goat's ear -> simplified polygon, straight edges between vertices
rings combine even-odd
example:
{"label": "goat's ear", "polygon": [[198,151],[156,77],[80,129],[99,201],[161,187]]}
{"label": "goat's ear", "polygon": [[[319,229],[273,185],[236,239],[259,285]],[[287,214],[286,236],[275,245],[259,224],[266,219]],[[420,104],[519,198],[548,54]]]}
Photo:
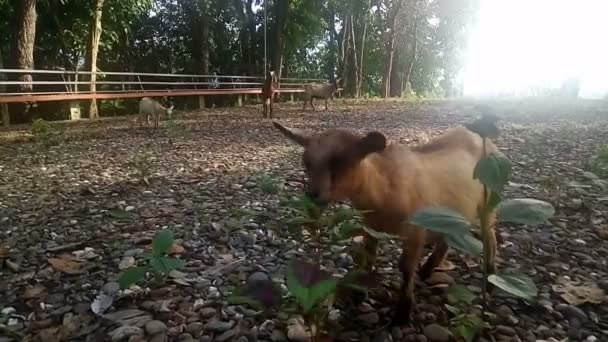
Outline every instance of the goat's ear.
{"label": "goat's ear", "polygon": [[288,128],[282,125],[275,121],[273,124],[275,128],[276,128],[288,138],[302,146],[306,146],[312,138],[311,134],[303,130],[295,128]]}
{"label": "goat's ear", "polygon": [[361,157],[365,157],[369,154],[376,152],[382,152],[386,147],[386,140],[385,136],[381,133],[375,131],[369,133],[359,141],[357,145],[358,153]]}

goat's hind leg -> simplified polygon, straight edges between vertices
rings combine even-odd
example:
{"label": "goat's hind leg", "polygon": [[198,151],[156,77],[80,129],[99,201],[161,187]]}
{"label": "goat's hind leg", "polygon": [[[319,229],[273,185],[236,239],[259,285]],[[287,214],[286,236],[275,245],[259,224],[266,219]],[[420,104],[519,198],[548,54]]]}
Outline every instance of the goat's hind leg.
{"label": "goat's hind leg", "polygon": [[426,261],[422,266],[419,271],[419,275],[422,280],[428,279],[434,271],[445,259],[447,255],[448,250],[448,246],[443,238],[438,238],[435,242],[433,251]]}

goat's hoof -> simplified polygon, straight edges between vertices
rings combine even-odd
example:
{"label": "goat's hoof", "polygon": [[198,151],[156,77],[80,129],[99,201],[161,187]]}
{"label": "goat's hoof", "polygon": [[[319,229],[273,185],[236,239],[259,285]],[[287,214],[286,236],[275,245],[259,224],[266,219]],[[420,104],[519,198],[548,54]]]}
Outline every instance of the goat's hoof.
{"label": "goat's hoof", "polygon": [[395,312],[392,318],[391,325],[394,326],[400,326],[409,324],[411,322],[412,308],[415,305],[412,301],[405,298],[401,298],[398,302],[395,308]]}
{"label": "goat's hoof", "polygon": [[411,312],[407,309],[400,305],[401,306],[397,307],[391,321],[391,326],[401,326],[409,324],[411,321]]}

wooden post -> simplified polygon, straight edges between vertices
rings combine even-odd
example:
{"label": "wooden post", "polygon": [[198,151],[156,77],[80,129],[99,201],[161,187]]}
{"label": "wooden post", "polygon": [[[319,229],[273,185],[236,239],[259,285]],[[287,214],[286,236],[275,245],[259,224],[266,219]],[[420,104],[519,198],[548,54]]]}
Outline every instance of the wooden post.
{"label": "wooden post", "polygon": [[80,105],[78,101],[70,101],[70,120],[80,120],[81,118],[81,110]]}

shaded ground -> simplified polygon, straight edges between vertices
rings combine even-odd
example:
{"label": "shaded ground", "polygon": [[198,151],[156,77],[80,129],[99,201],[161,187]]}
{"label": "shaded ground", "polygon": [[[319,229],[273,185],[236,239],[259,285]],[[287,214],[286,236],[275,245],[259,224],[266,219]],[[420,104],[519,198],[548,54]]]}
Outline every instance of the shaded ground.
{"label": "shaded ground", "polygon": [[[175,126],[158,130],[134,128],[133,118],[64,124],[61,144],[47,148],[26,140],[23,131],[0,132],[0,306],[3,310],[0,340],[95,341],[132,335],[131,340],[286,341],[286,312],[264,318],[246,307],[226,305],[224,296],[258,270],[275,276],[279,282],[287,259],[302,252],[304,247],[288,235],[279,201],[300,192],[303,178],[298,149],[272,128],[271,122],[260,119],[260,108],[247,108],[181,114]],[[567,106],[512,102],[481,107],[503,117],[502,134],[496,144],[514,161],[514,175],[506,196],[533,197],[553,202],[560,207],[552,222],[536,228],[501,224],[499,228],[505,244],[499,249],[499,268],[517,268],[533,277],[541,293],[539,303],[529,305],[514,299],[496,298],[490,309],[491,329],[484,335],[486,340],[513,341],[608,341],[608,305],[604,292],[608,290],[608,191],[584,174],[589,159],[608,138],[608,110],[596,104]],[[298,104],[277,106],[278,120],[287,125],[318,130],[338,126],[360,131],[379,130],[395,141],[411,144],[423,142],[448,127],[473,120],[480,108],[473,103],[339,102],[330,105],[331,112],[302,112]],[[390,318],[393,300],[387,292],[341,314],[335,333],[339,340],[380,341],[425,341],[444,338],[433,334],[434,322],[447,328],[449,316],[445,308],[445,289],[441,284],[455,281],[479,290],[481,274],[478,267],[468,265],[455,253],[451,255],[457,268],[442,275],[435,286],[417,284],[418,309],[412,326],[389,330],[383,328]],[[116,279],[121,267],[130,265],[147,248],[154,233],[162,227],[172,227],[182,248],[180,257],[187,262],[183,277],[151,290],[125,294],[99,319],[90,310],[90,305],[104,285]],[[396,264],[399,248],[384,242],[377,265],[389,283],[400,280]],[[333,248],[324,256],[325,264],[339,273],[353,265],[346,246]],[[270,181],[282,188],[278,194],[267,193],[264,184]],[[130,212],[127,218],[112,217],[113,208]],[[141,181],[142,173],[149,173],[148,184]],[[593,290],[574,299],[580,289]]]}

